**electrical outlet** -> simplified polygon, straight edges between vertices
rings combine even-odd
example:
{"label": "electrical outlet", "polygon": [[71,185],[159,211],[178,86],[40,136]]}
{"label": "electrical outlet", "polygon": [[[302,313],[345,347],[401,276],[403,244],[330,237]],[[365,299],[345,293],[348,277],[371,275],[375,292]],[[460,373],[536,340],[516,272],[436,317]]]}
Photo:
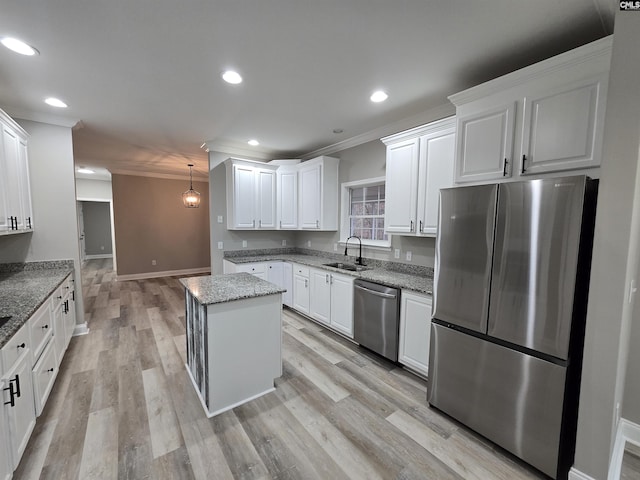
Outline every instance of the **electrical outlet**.
{"label": "electrical outlet", "polygon": [[336,243],[334,243],[333,247],[333,251],[336,252],[337,252],[338,248],[338,244]]}
{"label": "electrical outlet", "polygon": [[282,245],[283,247],[287,245],[287,240],[285,239],[282,240]]}
{"label": "electrical outlet", "polygon": [[411,261],[412,259],[412,253],[411,251],[407,251],[406,254],[406,259],[407,261]]}
{"label": "electrical outlet", "polygon": [[99,248],[103,251],[106,249],[104,248],[106,247],[102,246]]}
{"label": "electrical outlet", "polygon": [[400,249],[395,249],[394,252],[394,257],[395,259],[399,259],[400,257]]}
{"label": "electrical outlet", "polygon": [[247,242],[246,240],[242,240],[242,247],[245,248],[247,247]]}
{"label": "electrical outlet", "polygon": [[221,223],[219,224],[223,223],[223,217],[222,215],[218,215],[217,218],[217,223]]}
{"label": "electrical outlet", "polygon": [[152,266],[156,266],[157,264],[157,262],[154,258],[151,262],[151,263]]}
{"label": "electrical outlet", "polygon": [[307,242],[307,247],[310,248],[311,246],[311,242],[309,239]]}
{"label": "electrical outlet", "polygon": [[223,247],[223,242],[221,241],[220,240],[217,244],[217,248],[220,250],[221,250],[225,247]]}

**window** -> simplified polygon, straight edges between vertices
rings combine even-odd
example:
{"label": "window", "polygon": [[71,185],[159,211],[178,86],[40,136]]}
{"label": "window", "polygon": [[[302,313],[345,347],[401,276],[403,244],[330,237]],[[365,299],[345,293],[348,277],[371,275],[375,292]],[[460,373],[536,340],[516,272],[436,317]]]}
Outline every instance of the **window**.
{"label": "window", "polygon": [[386,247],[390,247],[390,238],[384,231],[385,197],[385,181],[383,177],[374,179],[346,183],[342,185],[342,223],[341,236],[343,241],[353,235],[360,237],[364,245]]}

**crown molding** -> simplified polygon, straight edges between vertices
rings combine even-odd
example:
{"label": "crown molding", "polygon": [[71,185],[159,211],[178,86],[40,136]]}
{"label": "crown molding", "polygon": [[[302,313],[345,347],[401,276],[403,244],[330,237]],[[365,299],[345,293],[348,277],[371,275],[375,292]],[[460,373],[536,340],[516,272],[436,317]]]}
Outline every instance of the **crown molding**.
{"label": "crown molding", "polygon": [[[189,175],[163,174],[165,173],[148,172],[120,169],[115,169],[110,171],[112,175],[119,175],[136,176],[157,178],[164,179],[181,180],[185,180],[189,181],[190,178]],[[193,175],[193,181],[196,181],[208,183],[209,181],[208,176],[197,176]]]}
{"label": "crown molding", "polygon": [[24,120],[54,125],[63,127],[72,128],[76,127],[78,125],[83,126],[80,120],[68,117],[52,114],[14,108],[10,107],[3,108],[11,117]]}

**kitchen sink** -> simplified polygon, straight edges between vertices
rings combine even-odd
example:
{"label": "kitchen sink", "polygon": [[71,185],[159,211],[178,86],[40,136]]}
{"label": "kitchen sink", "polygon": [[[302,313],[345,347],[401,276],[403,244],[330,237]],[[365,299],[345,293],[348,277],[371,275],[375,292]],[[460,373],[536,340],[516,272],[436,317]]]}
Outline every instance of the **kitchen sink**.
{"label": "kitchen sink", "polygon": [[363,266],[346,263],[339,262],[334,263],[322,264],[325,266],[350,271],[357,272],[365,270],[367,270],[367,266]]}

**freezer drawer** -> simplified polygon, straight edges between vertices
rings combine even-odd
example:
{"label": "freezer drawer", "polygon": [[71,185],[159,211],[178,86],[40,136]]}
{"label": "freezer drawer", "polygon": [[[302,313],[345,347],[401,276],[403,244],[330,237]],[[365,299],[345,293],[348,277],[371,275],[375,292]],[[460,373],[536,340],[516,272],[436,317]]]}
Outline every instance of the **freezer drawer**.
{"label": "freezer drawer", "polygon": [[443,411],[555,479],[557,473],[565,379],[566,371],[564,367],[506,348],[437,324],[432,324],[429,371],[428,400],[431,405]]}

